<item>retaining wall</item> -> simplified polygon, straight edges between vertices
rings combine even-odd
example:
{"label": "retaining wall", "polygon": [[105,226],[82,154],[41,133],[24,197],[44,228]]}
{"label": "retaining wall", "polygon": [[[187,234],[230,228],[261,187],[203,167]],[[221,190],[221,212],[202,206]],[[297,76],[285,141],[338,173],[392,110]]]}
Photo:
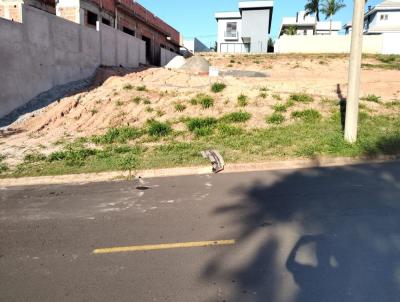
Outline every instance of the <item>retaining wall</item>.
{"label": "retaining wall", "polygon": [[[339,35],[335,36],[323,35],[306,36],[300,35],[292,36],[284,35],[279,38],[275,44],[275,52],[279,53],[350,53],[351,35]],[[400,50],[399,35],[388,35],[385,34],[381,35],[363,35],[363,53],[378,54],[386,54],[391,53],[396,54],[400,54]]]}
{"label": "retaining wall", "polygon": [[161,66],[164,66],[168,64],[171,60],[177,56],[179,55],[175,53],[163,48],[161,48],[160,56],[160,60]]}
{"label": "retaining wall", "polygon": [[135,67],[146,63],[145,52],[145,42],[108,26],[98,23],[97,30],[77,24],[28,6],[23,7],[23,23],[19,23],[0,18],[0,64],[2,72],[0,72],[0,118],[29,101],[37,95],[58,85],[90,77],[100,65],[112,66]]}

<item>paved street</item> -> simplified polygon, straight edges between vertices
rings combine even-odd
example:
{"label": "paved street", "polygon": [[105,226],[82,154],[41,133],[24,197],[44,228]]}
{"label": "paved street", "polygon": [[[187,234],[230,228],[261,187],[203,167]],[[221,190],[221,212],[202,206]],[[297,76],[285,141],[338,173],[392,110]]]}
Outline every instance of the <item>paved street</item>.
{"label": "paved street", "polygon": [[8,188],[0,188],[0,301],[134,301],[209,302],[213,301],[292,302],[355,302],[400,301],[400,161],[390,163],[344,167],[164,178],[144,180],[143,184],[124,182]]}

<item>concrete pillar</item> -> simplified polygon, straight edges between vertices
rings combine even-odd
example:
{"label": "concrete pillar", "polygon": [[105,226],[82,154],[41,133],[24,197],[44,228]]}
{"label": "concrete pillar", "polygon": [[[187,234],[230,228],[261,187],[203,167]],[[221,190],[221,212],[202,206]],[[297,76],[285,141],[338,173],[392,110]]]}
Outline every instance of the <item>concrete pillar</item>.
{"label": "concrete pillar", "polygon": [[353,24],[350,59],[349,66],[349,79],[347,101],[346,108],[345,131],[345,140],[350,143],[355,143],[357,139],[358,122],[359,104],[359,98],[360,76],[361,71],[362,49],[363,32],[364,14],[365,0],[355,0],[354,3]]}

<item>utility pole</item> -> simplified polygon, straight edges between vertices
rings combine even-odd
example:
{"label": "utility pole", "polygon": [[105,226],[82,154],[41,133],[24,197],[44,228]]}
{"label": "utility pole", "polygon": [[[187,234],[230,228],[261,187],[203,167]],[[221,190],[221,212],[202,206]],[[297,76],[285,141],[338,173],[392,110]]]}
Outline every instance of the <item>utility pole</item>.
{"label": "utility pole", "polygon": [[352,24],[352,31],[351,48],[349,66],[349,72],[348,89],[346,109],[345,130],[345,140],[350,143],[355,143],[357,139],[358,118],[359,108],[359,98],[360,76],[361,70],[362,50],[363,30],[364,16],[365,0],[354,0],[354,8]]}

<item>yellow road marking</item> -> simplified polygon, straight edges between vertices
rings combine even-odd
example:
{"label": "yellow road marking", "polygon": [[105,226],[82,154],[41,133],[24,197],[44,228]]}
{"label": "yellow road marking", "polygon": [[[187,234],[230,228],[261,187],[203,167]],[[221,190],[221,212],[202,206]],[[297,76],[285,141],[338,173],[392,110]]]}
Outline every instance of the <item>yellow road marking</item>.
{"label": "yellow road marking", "polygon": [[107,248],[95,249],[92,254],[101,254],[120,253],[126,252],[149,251],[155,250],[172,249],[184,248],[205,247],[215,246],[230,245],[234,245],[236,240],[217,240],[215,241],[202,241],[196,242],[174,243],[163,244],[151,245],[133,246],[119,247]]}

